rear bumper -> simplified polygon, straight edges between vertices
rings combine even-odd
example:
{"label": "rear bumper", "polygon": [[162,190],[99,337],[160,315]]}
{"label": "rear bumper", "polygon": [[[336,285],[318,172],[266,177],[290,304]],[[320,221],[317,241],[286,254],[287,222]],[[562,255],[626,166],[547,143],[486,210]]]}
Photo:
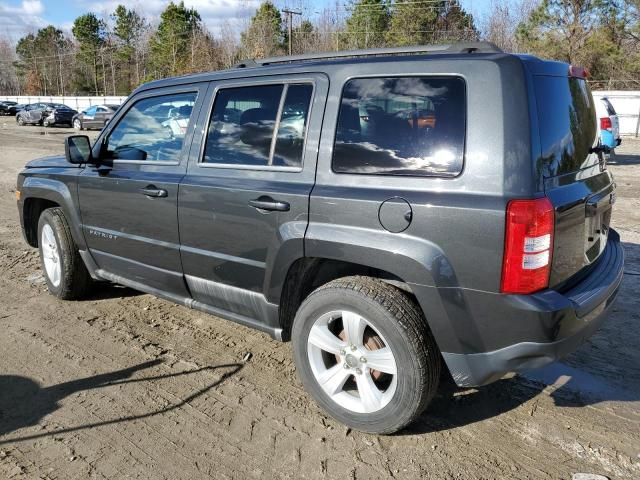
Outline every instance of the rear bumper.
{"label": "rear bumper", "polygon": [[[586,276],[576,285],[564,292],[547,290],[531,295],[496,295],[483,297],[486,304],[481,309],[482,295],[472,302],[478,307],[473,315],[477,318],[488,310],[493,311],[495,327],[491,328],[491,322],[480,322],[482,327],[475,326],[475,332],[479,337],[479,344],[500,346],[484,351],[478,351],[477,343],[471,347],[469,352],[443,352],[444,359],[458,386],[477,386],[491,383],[509,372],[516,372],[541,367],[573,352],[597,330],[606,317],[605,313],[615,299],[623,276],[624,254],[618,234],[611,229],[605,250]],[[509,338],[509,343],[502,345],[504,338]]]}

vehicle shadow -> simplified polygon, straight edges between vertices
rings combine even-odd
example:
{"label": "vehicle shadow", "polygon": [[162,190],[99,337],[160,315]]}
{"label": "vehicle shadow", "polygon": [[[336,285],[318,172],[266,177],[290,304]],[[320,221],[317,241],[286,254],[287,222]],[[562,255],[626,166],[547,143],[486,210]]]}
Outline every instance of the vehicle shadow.
{"label": "vehicle shadow", "polygon": [[85,298],[87,300],[104,300],[118,298],[125,298],[144,295],[144,292],[136,290],[123,286],[108,282],[98,282],[93,285]]}
{"label": "vehicle shadow", "polygon": [[618,165],[636,165],[640,164],[640,155],[619,153],[615,153],[608,158],[607,164]]}
{"label": "vehicle shadow", "polygon": [[429,433],[447,430],[471,424],[495,417],[512,410],[520,406],[535,397],[544,389],[544,385],[531,382],[524,382],[517,377],[505,378],[486,386],[478,388],[459,388],[450,380],[442,380],[438,392],[425,412],[413,423],[397,435],[412,435]]}
{"label": "vehicle shadow", "polygon": [[[87,377],[46,387],[42,387],[30,378],[12,375],[0,375],[0,445],[29,440],[108,425],[138,420],[165,413],[179,408],[224,382],[228,378],[241,370],[243,365],[238,363],[209,366],[183,372],[138,378],[129,378],[136,373],[163,363],[163,359],[157,359],[112,372]],[[199,372],[222,370],[220,377],[215,381],[185,398],[166,407],[142,414],[117,417],[109,420],[60,429],[54,431],[6,438],[6,435],[23,428],[36,425],[46,416],[60,408],[60,401],[75,393],[109,386],[140,382],[146,382],[194,374]]]}

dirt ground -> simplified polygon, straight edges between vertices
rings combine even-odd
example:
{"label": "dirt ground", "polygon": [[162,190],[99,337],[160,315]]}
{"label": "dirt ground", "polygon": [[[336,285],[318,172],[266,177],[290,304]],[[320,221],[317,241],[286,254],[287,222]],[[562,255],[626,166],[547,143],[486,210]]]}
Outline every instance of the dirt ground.
{"label": "dirt ground", "polygon": [[628,260],[622,290],[605,326],[592,339],[564,361],[525,376],[512,376],[482,389],[443,388],[431,406],[411,428],[394,436],[379,437],[351,431],[324,415],[303,390],[296,377],[289,345],[273,341],[262,333],[124,288],[103,284],[89,301],[61,302],[47,294],[36,253],[21,239],[14,196],[16,173],[29,159],[63,151],[63,138],[71,130],[16,126],[12,118],[0,117],[0,479],[200,479],[297,478],[568,479],[576,472],[603,474],[612,479],[640,478],[640,141],[626,140],[610,167],[619,185],[613,223],[623,237]]}

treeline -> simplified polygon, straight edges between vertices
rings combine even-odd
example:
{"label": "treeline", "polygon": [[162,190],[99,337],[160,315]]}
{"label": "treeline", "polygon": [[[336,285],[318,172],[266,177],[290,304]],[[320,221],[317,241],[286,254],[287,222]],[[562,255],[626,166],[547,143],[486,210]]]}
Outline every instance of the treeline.
{"label": "treeline", "polygon": [[509,51],[525,52],[586,66],[602,88],[640,88],[640,0],[492,0],[491,8],[483,18],[476,19],[460,5],[459,0],[353,0],[316,11],[279,9],[272,1],[264,1],[242,28],[226,23],[215,33],[206,28],[198,11],[180,3],[170,2],[158,19],[150,19],[134,9],[119,5],[106,19],[89,12],[75,19],[70,35],[51,25],[20,38],[15,45],[0,38],[0,94],[95,95],[126,95],[138,85],[152,79],[231,67],[243,59],[295,53],[389,46],[415,45],[486,39]]}

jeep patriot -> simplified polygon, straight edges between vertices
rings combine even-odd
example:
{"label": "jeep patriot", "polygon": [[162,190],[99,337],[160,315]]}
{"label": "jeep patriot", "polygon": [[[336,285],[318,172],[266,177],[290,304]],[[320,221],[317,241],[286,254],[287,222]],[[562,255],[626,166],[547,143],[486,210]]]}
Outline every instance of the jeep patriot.
{"label": "jeep patriot", "polygon": [[406,426],[428,406],[444,373],[461,386],[482,386],[510,373],[540,367],[573,351],[598,328],[617,293],[623,270],[623,253],[617,233],[609,227],[616,188],[599,143],[594,103],[582,68],[524,55],[505,54],[488,42],[301,55],[248,61],[231,70],[154,81],[136,88],[91,146],[86,135],[68,136],[65,156],[33,160],[18,174],[18,210],[27,244],[39,250],[49,292],[64,300],[79,299],[98,282],[111,281],[267,332],[277,340],[291,340],[298,374],[307,391],[325,411],[348,426],[367,432],[392,433]]}

